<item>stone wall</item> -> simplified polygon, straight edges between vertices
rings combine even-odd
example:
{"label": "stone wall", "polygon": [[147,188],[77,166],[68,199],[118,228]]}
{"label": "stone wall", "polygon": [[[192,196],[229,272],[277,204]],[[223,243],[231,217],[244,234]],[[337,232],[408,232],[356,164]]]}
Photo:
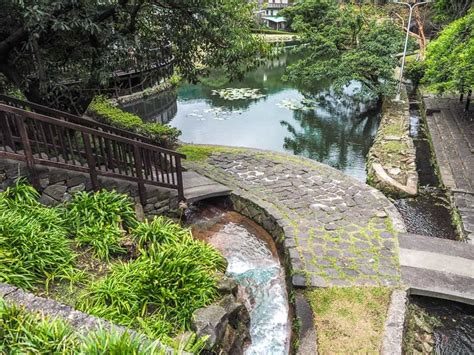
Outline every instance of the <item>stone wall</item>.
{"label": "stone wall", "polygon": [[409,100],[407,96],[406,88],[402,84],[401,95],[401,100],[396,100],[388,97],[384,98],[382,109],[382,116],[378,132],[368,155],[367,164],[367,177],[368,183],[385,193],[396,197],[403,196],[415,196],[418,191],[418,176],[416,168],[416,151],[413,140],[410,136],[409,107]]}
{"label": "stone wall", "polygon": [[[49,206],[53,206],[71,199],[73,194],[80,191],[92,191],[92,187],[88,173],[84,173],[49,167],[43,166],[36,166],[36,170],[38,174],[40,184],[39,191],[41,195],[40,202]],[[147,203],[142,207],[139,202],[138,186],[135,182],[103,177],[98,177],[99,183],[102,188],[108,190],[115,190],[120,193],[128,194],[135,202],[138,209],[144,212],[146,216],[151,217],[155,215],[168,214],[174,213],[178,208],[178,199],[176,191],[145,184],[146,188]],[[28,171],[25,163],[19,161],[7,159],[0,159],[0,190],[4,190],[13,184],[18,177],[29,177]]]}

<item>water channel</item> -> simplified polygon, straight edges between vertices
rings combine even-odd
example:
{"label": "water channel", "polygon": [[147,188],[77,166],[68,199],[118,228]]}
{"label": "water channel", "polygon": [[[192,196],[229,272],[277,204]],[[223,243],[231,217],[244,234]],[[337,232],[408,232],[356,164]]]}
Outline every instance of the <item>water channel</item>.
{"label": "water channel", "polygon": [[250,331],[252,342],[245,351],[245,355],[283,355],[288,354],[290,345],[290,325],[288,300],[285,279],[285,273],[278,257],[277,251],[270,235],[261,227],[247,218],[226,208],[225,204],[210,202],[192,206],[186,213],[186,221],[191,225],[193,234],[197,238],[206,241],[218,249],[228,261],[226,274],[234,279],[239,285],[239,297],[244,300],[249,311],[251,320]]}

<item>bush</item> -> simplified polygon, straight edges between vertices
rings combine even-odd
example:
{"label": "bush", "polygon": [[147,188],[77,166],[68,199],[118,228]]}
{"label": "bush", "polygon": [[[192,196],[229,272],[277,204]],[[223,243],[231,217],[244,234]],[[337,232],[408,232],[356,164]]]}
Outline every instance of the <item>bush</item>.
{"label": "bush", "polygon": [[[13,354],[133,354],[137,355],[154,354],[166,354],[159,342],[151,342],[141,336],[130,336],[128,332],[120,332],[100,329],[83,336],[76,334],[71,327],[61,320],[30,313],[19,307],[12,305],[8,305],[0,298],[0,353]],[[202,343],[193,339],[197,349],[202,349]],[[182,349],[187,344],[180,345]]]}
{"label": "bush", "polygon": [[120,263],[113,266],[111,273],[104,278],[91,284],[86,293],[81,296],[79,303],[79,309],[124,325],[139,328],[151,337],[162,336],[178,331],[189,329],[191,316],[194,311],[213,302],[217,295],[214,271],[225,271],[225,260],[214,248],[207,244],[193,239],[189,231],[160,217],[149,223],[140,224],[134,231],[135,237],[150,246],[138,259],[125,263]]}
{"label": "bush", "polygon": [[36,201],[38,194],[35,189],[21,181],[17,181],[15,186],[9,188],[4,192],[0,194],[0,281],[24,288],[30,289],[40,282],[46,280],[46,283],[55,277],[66,274],[73,268],[75,255],[71,248],[61,213],[58,209],[44,207]]}
{"label": "bush", "polygon": [[133,203],[127,195],[111,191],[102,190],[96,193],[80,192],[74,195],[72,201],[66,205],[66,218],[68,222],[69,230],[70,234],[74,236],[79,245],[86,245],[92,248],[93,254],[100,259],[105,260],[109,260],[110,256],[114,254],[124,253],[127,251],[121,245],[125,232],[135,227],[138,223],[136,219]]}
{"label": "bush", "polygon": [[90,105],[88,111],[97,119],[114,127],[130,131],[144,136],[150,139],[158,145],[171,146],[176,143],[178,138],[181,133],[178,129],[165,125],[159,123],[143,122],[141,118],[131,113],[123,111],[119,107],[115,106],[104,96],[96,96]]}
{"label": "bush", "polygon": [[406,77],[410,79],[416,87],[417,86],[418,86],[425,73],[426,67],[424,62],[415,60],[413,61],[407,62],[405,72]]}

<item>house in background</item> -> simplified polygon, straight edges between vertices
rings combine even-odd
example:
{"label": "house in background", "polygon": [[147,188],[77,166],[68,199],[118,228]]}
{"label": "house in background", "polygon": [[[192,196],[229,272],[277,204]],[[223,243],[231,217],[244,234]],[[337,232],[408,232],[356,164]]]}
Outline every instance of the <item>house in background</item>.
{"label": "house in background", "polygon": [[263,14],[262,19],[267,26],[273,29],[278,30],[286,29],[286,21],[284,17],[278,16],[279,11],[291,5],[292,0],[268,0],[266,4],[264,4],[262,10]]}

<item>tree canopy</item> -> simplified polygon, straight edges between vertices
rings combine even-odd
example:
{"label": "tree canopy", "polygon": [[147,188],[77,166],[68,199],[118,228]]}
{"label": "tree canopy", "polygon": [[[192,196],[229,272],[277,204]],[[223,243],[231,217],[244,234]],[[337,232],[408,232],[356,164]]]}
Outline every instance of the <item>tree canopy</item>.
{"label": "tree canopy", "polygon": [[[92,91],[102,84],[124,59],[130,58],[130,51],[139,59],[134,63],[138,66],[149,66],[154,57],[152,51],[168,43],[172,45],[175,64],[186,79],[195,80],[210,67],[221,67],[236,77],[253,63],[263,44],[250,32],[253,25],[252,13],[253,5],[240,0],[197,0],[192,2],[168,0],[0,0],[1,15],[0,20],[0,72],[16,87],[20,88],[27,97],[33,101],[47,103],[50,97],[63,90],[65,80],[80,82],[85,96],[90,99]],[[73,73],[73,77],[64,78],[64,67]]]}
{"label": "tree canopy", "polygon": [[474,87],[474,8],[467,15],[453,22],[440,32],[439,36],[428,45],[425,66],[425,75],[423,80],[425,84],[429,85],[431,89],[441,93],[447,91],[457,91]]}
{"label": "tree canopy", "polygon": [[290,20],[291,25],[294,30],[300,33],[302,44],[298,49],[304,58],[288,68],[288,79],[309,87],[324,79],[332,81],[336,91],[342,92],[343,88],[353,80],[359,81],[362,85],[361,93],[376,95],[389,94],[393,92],[394,82],[393,76],[397,61],[395,54],[402,51],[404,34],[394,23],[388,19],[365,15],[363,6],[356,6],[349,4],[341,5],[334,1],[326,0],[301,0],[292,7],[287,8],[284,13]]}

